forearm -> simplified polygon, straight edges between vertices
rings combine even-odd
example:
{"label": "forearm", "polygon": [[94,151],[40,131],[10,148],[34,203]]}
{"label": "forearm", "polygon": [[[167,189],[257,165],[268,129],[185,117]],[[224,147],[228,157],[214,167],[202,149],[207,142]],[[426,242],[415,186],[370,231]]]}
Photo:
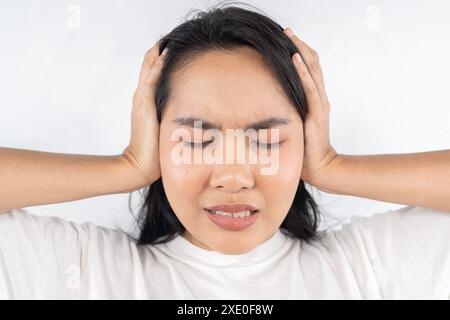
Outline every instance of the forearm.
{"label": "forearm", "polygon": [[326,192],[367,198],[387,202],[431,208],[450,212],[450,150],[403,154],[367,155],[358,156],[350,155],[339,155],[333,163],[311,184]]}
{"label": "forearm", "polygon": [[148,184],[143,176],[139,174],[122,155],[108,156],[82,155],[45,152],[8,148],[0,148],[0,211],[17,208],[70,201],[108,194],[124,193],[136,190]]}

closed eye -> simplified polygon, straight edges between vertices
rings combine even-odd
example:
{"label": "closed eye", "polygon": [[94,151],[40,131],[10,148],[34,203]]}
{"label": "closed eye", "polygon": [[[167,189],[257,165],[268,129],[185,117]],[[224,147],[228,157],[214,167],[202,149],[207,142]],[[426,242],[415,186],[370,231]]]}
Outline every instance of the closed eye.
{"label": "closed eye", "polygon": [[188,141],[184,141],[185,146],[193,148],[201,148],[207,145],[212,142],[214,141],[208,141],[197,143]]}
{"label": "closed eye", "polygon": [[274,148],[278,148],[280,146],[280,142],[269,144],[267,144],[257,141],[252,142],[254,143],[259,147],[267,148],[269,149]]}
{"label": "closed eye", "polygon": [[[195,143],[197,142],[184,141],[185,146],[193,148],[202,148],[207,145],[215,141],[209,141],[201,142]],[[264,143],[257,141],[253,141],[252,143],[258,145],[256,146],[261,147],[269,149],[273,148],[277,148],[280,146],[280,142],[269,144]]]}

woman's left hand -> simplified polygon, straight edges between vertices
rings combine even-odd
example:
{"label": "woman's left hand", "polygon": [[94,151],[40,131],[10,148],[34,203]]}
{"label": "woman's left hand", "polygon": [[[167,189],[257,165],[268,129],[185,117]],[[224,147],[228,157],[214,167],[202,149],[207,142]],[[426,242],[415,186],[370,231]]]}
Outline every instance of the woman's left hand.
{"label": "woman's left hand", "polygon": [[311,48],[294,34],[286,27],[285,32],[297,47],[299,49],[301,56],[297,53],[293,55],[293,61],[300,78],[306,97],[308,108],[308,114],[304,122],[305,147],[302,174],[301,178],[306,182],[320,189],[320,178],[324,177],[326,172],[338,158],[338,154],[330,144],[329,131],[329,121],[330,105],[325,90],[322,72],[317,52]]}

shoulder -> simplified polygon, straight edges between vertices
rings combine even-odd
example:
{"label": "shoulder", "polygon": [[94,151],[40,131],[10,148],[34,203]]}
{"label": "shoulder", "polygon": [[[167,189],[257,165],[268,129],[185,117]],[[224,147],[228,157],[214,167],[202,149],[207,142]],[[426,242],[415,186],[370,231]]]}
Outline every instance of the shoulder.
{"label": "shoulder", "polygon": [[418,207],[407,207],[382,215],[378,214],[367,220],[361,219],[360,223],[372,241],[373,245],[376,249],[386,272],[396,284],[396,286],[402,288],[410,297],[431,298],[448,298],[450,291],[450,252],[450,213],[433,209]]}
{"label": "shoulder", "polygon": [[[4,284],[10,285],[9,294],[27,297],[37,294],[29,288],[39,288],[38,296],[51,297],[57,296],[64,297],[72,297],[81,294],[96,298],[101,297],[118,297],[133,296],[133,285],[129,288],[120,284],[129,282],[135,278],[143,279],[141,259],[141,254],[134,240],[129,237],[125,232],[98,226],[90,222],[78,223],[52,216],[43,216],[30,213],[28,209],[16,209],[0,214],[0,273],[6,274],[5,278],[0,277],[0,289]],[[80,290],[71,290],[72,285]],[[94,285],[96,290],[91,290]]]}
{"label": "shoulder", "polygon": [[41,241],[42,245],[47,241],[54,241],[73,242],[80,246],[87,245],[92,245],[96,243],[108,243],[109,246],[120,244],[135,245],[135,241],[126,233],[120,230],[108,228],[96,225],[91,222],[80,223],[67,220],[56,216],[38,215],[31,213],[28,209],[20,208],[7,211],[0,214],[0,228],[3,238],[8,236],[20,240]]}
{"label": "shoulder", "polygon": [[443,240],[450,237],[450,213],[428,208],[407,206],[403,208],[375,214],[369,217],[352,217],[351,222],[342,228],[342,234],[356,232],[363,234],[382,241],[389,240],[385,237],[391,237],[391,240],[397,240],[414,241],[420,238]]}
{"label": "shoulder", "polygon": [[406,262],[422,257],[441,254],[450,258],[450,213],[439,211],[433,209],[407,206],[403,208],[374,214],[368,217],[354,216],[338,230],[326,230],[319,232],[318,240],[307,248],[314,248],[333,256],[340,252],[349,260],[356,261],[364,257],[373,260],[379,258],[391,261],[402,259]]}

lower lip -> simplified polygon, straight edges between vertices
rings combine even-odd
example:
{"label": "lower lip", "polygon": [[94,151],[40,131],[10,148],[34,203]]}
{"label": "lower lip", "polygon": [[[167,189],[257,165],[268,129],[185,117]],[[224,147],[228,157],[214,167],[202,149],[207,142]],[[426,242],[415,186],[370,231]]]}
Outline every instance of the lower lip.
{"label": "lower lip", "polygon": [[207,213],[208,218],[214,223],[224,229],[234,231],[240,231],[245,229],[252,225],[259,218],[260,212],[258,211],[246,217],[233,217],[218,215],[214,214],[209,211],[205,209]]}

